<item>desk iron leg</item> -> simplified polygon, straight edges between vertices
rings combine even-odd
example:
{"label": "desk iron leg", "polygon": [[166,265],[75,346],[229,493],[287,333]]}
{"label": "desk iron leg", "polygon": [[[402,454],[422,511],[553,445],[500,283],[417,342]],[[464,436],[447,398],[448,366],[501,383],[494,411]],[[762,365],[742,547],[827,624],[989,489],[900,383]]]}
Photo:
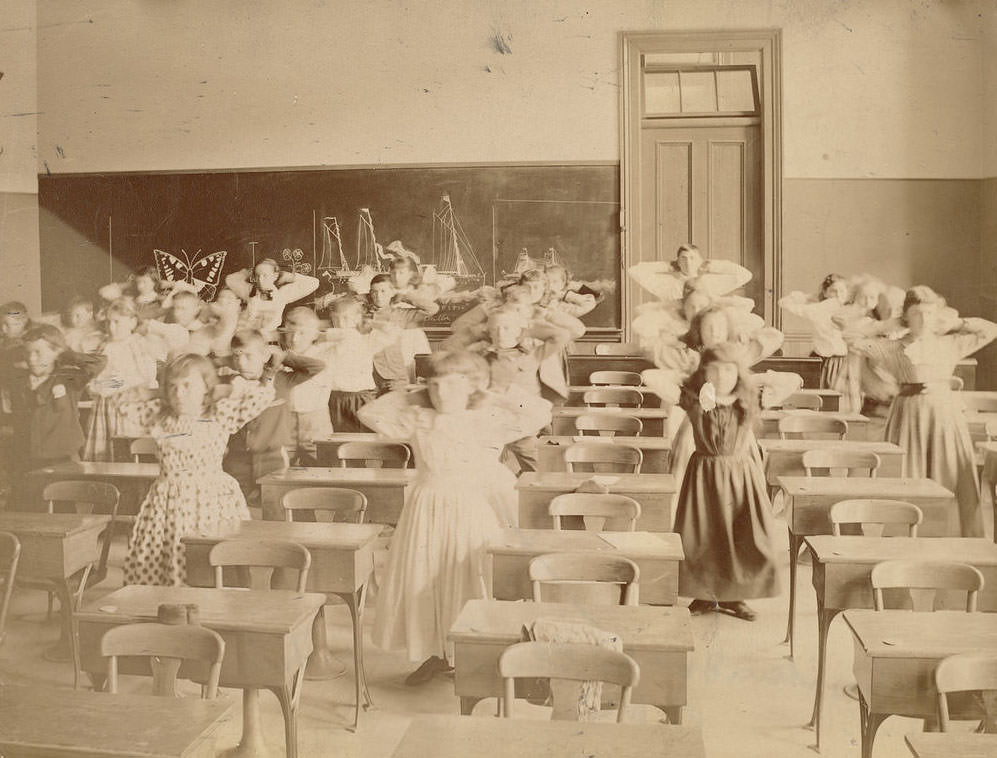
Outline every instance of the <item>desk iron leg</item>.
{"label": "desk iron leg", "polygon": [[865,700],[864,696],[860,689],[859,694],[860,722],[861,726],[861,752],[862,758],[872,758],[875,737],[879,727],[890,714],[871,713],[868,705]]}
{"label": "desk iron leg", "polygon": [[821,714],[826,664],[826,651],[829,628],[830,624],[839,612],[838,610],[827,610],[819,600],[818,603],[818,670],[814,704],[811,719],[807,726],[816,730],[816,749],[820,750],[821,740]]}
{"label": "desk iron leg", "polygon": [[297,727],[297,713],[304,676],[304,665],[294,676],[291,688],[272,688],[280,704],[284,719],[286,754],[287,758],[297,758],[298,752]]}
{"label": "desk iron leg", "polygon": [[355,672],[355,706],[353,731],[357,731],[359,724],[359,714],[361,707],[365,710],[373,704],[367,684],[364,663],[364,651],[362,625],[367,586],[365,582],[356,593],[336,593],[342,598],[349,608],[352,617]]}
{"label": "desk iron leg", "polygon": [[790,648],[789,659],[793,660],[795,650],[794,637],[796,591],[796,581],[797,565],[804,537],[795,535],[789,530],[789,555],[790,571],[789,604],[786,638],[783,642],[789,644]]}

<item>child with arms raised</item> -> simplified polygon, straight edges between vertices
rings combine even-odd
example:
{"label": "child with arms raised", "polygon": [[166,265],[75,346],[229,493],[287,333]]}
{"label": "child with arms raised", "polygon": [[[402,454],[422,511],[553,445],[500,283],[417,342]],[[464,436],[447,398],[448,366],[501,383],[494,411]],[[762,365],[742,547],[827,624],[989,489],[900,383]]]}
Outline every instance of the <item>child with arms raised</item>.
{"label": "child with arms raised", "polygon": [[226,287],[231,290],[246,304],[240,320],[240,328],[260,330],[269,341],[276,341],[278,327],[281,323],[286,306],[314,292],[319,286],[319,279],[300,273],[282,272],[275,260],[268,258],[257,262],[251,273],[247,268],[226,276]]}
{"label": "child with arms raised", "polygon": [[497,451],[504,444],[536,432],[550,420],[550,404],[539,398],[511,391],[504,397],[483,392],[488,370],[483,358],[467,352],[433,354],[427,392],[389,392],[359,410],[360,421],[384,436],[409,440],[413,446],[418,474],[410,489],[391,546],[386,576],[379,594],[373,641],[381,647],[406,650],[410,661],[423,663],[405,682],[419,685],[450,666],[453,653],[446,637],[462,606],[469,599],[486,597],[486,545],[503,529],[493,502],[497,496],[516,502],[512,479],[482,485],[481,472],[496,464]]}

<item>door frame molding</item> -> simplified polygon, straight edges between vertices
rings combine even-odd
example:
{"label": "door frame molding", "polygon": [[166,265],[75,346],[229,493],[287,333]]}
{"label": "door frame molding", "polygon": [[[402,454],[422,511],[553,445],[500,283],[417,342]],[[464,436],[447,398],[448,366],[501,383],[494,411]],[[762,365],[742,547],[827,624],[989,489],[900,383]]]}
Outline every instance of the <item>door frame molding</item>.
{"label": "door frame molding", "polygon": [[631,339],[630,317],[632,304],[632,283],[628,281],[627,271],[635,259],[634,250],[638,236],[636,220],[640,214],[639,171],[634,162],[640,153],[641,114],[639,89],[634,89],[635,75],[640,69],[642,53],[685,53],[711,51],[731,52],[743,51],[760,53],[762,63],[758,78],[761,96],[763,217],[764,293],[762,308],[766,322],[778,326],[781,320],[775,301],[782,295],[782,59],[780,29],[753,29],[749,30],[697,30],[666,32],[620,32],[622,85],[621,90],[621,231],[624,332],[624,340]]}

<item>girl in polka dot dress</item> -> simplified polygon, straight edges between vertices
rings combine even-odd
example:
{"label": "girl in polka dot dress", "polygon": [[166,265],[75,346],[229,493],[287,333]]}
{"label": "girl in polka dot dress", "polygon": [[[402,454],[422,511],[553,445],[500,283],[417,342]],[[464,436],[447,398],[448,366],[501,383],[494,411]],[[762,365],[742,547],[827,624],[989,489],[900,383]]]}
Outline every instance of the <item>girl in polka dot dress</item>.
{"label": "girl in polka dot dress", "polygon": [[141,507],[130,539],[124,566],[124,584],[177,585],[185,583],[186,573],[182,537],[193,534],[215,535],[234,523],[250,519],[250,513],[237,481],[223,472],[222,461],[230,435],[254,418],[274,401],[274,390],[271,384],[240,383],[229,396],[211,401],[217,377],[210,360],[203,356],[189,354],[180,356],[167,366],[164,384],[165,398],[124,405],[122,409],[134,422],[142,425],[157,442],[162,473],[150,488]]}

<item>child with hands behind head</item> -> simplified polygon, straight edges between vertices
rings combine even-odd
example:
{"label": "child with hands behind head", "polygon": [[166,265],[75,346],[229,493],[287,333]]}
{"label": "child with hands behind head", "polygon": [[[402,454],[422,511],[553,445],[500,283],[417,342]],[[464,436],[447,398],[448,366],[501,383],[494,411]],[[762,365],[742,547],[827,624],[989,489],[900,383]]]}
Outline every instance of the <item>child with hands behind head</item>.
{"label": "child with hands behind head", "polygon": [[380,648],[405,649],[411,662],[424,661],[405,683],[420,685],[451,666],[453,653],[446,636],[466,600],[486,597],[486,545],[500,534],[503,525],[497,514],[515,504],[514,477],[507,470],[503,479],[496,474],[498,452],[504,444],[535,433],[550,421],[550,404],[540,398],[511,388],[505,396],[484,391],[489,368],[482,357],[465,351],[434,353],[427,391],[387,393],[359,410],[359,420],[380,434],[408,441],[413,446],[418,475],[409,489],[398,526],[393,537],[386,574],[380,590],[373,639]]}
{"label": "child with hands behind head", "polygon": [[223,471],[223,459],[230,436],[270,405],[275,397],[271,382],[246,383],[232,390],[228,396],[215,400],[216,369],[207,357],[187,353],[175,359],[166,367],[162,398],[121,405],[121,411],[156,440],[162,473],[151,486],[140,508],[129,542],[124,567],[124,584],[181,585],[186,581],[185,554],[181,539],[190,534],[216,535],[251,516],[238,482]]}
{"label": "child with hands behind head", "polygon": [[319,286],[319,280],[315,277],[293,272],[282,272],[275,260],[268,258],[257,262],[251,273],[247,268],[226,276],[226,287],[234,292],[246,305],[240,320],[239,328],[260,330],[268,341],[276,341],[278,328],[281,324],[286,306],[314,292]]}

